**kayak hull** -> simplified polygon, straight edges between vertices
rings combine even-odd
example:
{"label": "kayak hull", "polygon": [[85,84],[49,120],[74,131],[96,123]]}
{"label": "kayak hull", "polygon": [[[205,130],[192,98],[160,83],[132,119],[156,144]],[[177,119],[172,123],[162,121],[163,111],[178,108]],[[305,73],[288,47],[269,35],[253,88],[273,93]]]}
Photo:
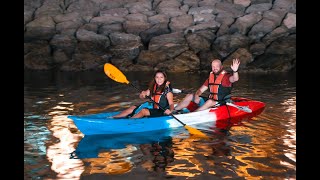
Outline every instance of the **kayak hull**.
{"label": "kayak hull", "polygon": [[[85,135],[108,134],[139,133],[138,132],[156,131],[159,130],[182,127],[183,125],[171,116],[151,117],[140,118],[134,119],[125,118],[121,119],[114,119],[110,117],[120,112],[102,112],[104,113],[90,114],[91,115],[68,116],[68,118],[72,119],[74,123],[81,132]],[[198,124],[205,123],[211,123],[212,121],[212,126],[215,126],[219,128],[223,128],[235,123],[243,119],[247,118],[251,118],[258,115],[264,110],[265,106],[263,102],[252,100],[244,98],[239,98],[235,97],[231,99],[235,102],[233,104],[240,106],[245,106],[249,107],[252,111],[251,113],[245,112],[234,107],[233,106],[225,105],[197,112],[193,112],[184,114],[179,114],[173,115],[182,122],[189,126],[194,127]]]}

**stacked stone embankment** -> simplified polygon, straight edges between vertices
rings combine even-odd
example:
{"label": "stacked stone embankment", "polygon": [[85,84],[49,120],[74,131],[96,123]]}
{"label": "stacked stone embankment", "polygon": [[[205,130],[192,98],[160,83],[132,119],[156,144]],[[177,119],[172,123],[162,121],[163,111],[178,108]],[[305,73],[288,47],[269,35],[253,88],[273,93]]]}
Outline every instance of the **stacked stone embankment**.
{"label": "stacked stone embankment", "polygon": [[198,72],[210,70],[210,62],[212,58],[222,59],[225,66],[229,66],[233,58],[241,58],[241,70],[252,71],[288,71],[295,68],[296,64],[296,0],[63,0],[24,0],[24,69],[50,70],[55,69],[66,71],[77,71],[101,69],[106,62],[112,63],[124,71],[152,71],[160,68],[170,72]]}

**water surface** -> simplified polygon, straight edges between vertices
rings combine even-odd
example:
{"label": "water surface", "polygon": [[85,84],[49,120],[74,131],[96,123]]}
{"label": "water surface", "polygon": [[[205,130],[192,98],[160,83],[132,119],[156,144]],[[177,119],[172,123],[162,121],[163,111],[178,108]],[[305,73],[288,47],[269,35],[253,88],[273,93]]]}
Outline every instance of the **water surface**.
{"label": "water surface", "polygon": [[[296,179],[296,78],[295,73],[240,73],[240,80],[234,85],[233,96],[245,97],[265,102],[266,107],[262,114],[250,120],[244,120],[241,124],[234,126],[227,132],[204,126],[202,130],[211,138],[201,139],[191,136],[184,128],[172,130],[131,135],[113,136],[102,135],[91,137],[85,137],[77,129],[67,115],[78,115],[120,110],[142,101],[138,96],[138,92],[129,85],[118,83],[108,78],[103,72],[83,72],[73,73],[51,72],[25,72],[24,79],[24,179],[129,179],[148,179],[161,178],[184,179],[188,178],[195,179]],[[175,88],[194,91],[202,84],[206,75],[178,73],[168,73],[169,79]],[[141,89],[145,89],[153,73],[138,72],[140,73],[125,73],[129,81]],[[175,103],[183,99],[184,94],[176,94],[174,98]]]}

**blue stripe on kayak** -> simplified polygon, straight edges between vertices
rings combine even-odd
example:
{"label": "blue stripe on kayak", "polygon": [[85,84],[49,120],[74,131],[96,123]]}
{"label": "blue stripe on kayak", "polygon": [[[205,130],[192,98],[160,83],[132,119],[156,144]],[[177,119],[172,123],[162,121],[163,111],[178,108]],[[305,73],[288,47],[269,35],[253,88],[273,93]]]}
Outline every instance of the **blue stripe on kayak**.
{"label": "blue stripe on kayak", "polygon": [[[128,118],[118,119],[109,118],[121,112],[119,111],[115,112],[107,112],[88,115],[76,116],[68,116],[68,118],[72,119],[77,127],[82,133],[86,135],[101,134],[111,134],[128,133],[132,133],[157,130],[166,129],[170,128],[170,124],[166,121],[173,118],[170,116],[166,116],[147,118],[142,118],[130,119]],[[144,102],[136,111],[137,112],[144,108],[152,108],[152,103],[148,102]]]}
{"label": "blue stripe on kayak", "polygon": [[78,129],[85,135],[98,134],[106,134],[127,133],[142,132],[147,131],[151,131],[165,129],[170,128],[169,123],[166,121],[173,118],[170,116],[166,116],[150,118],[124,119],[114,119],[100,118],[110,115],[110,113],[104,113],[104,115],[100,114],[98,118],[91,118],[85,117],[85,118],[77,116],[69,116],[69,118],[73,120]]}

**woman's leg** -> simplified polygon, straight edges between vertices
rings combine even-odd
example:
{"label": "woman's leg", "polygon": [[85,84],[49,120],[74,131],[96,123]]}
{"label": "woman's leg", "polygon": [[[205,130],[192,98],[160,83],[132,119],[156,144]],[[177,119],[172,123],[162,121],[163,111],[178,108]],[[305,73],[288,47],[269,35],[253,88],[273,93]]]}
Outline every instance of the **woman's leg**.
{"label": "woman's leg", "polygon": [[137,106],[132,106],[128,108],[118,114],[113,116],[113,118],[120,118],[125,117],[132,113],[133,112],[136,107],[137,109]]}
{"label": "woman's leg", "polygon": [[143,109],[139,112],[130,118],[141,118],[146,116],[150,116],[150,114],[149,109],[143,108],[145,109]]}

